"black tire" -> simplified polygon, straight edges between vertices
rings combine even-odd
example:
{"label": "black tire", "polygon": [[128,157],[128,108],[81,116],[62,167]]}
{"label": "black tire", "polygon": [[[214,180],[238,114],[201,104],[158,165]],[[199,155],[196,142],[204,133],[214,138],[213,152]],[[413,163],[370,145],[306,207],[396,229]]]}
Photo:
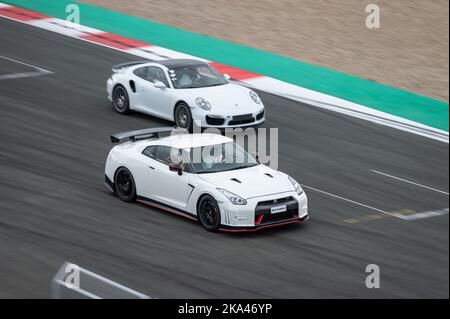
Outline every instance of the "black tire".
{"label": "black tire", "polygon": [[129,97],[127,91],[124,86],[120,85],[118,85],[114,87],[112,95],[112,103],[115,111],[116,111],[121,114],[126,114],[130,112],[129,105]]}
{"label": "black tire", "polygon": [[175,109],[174,114],[174,119],[176,126],[180,128],[185,129],[189,132],[192,132],[193,127],[193,123],[192,114],[190,110],[190,108],[186,103],[182,102],[178,103]]}
{"label": "black tire", "polygon": [[134,179],[130,171],[126,167],[122,167],[118,169],[115,175],[115,179],[114,186],[116,193],[120,199],[126,202],[131,202],[135,201],[136,197],[136,188],[135,184]]}
{"label": "black tire", "polygon": [[201,199],[198,205],[198,218],[202,226],[208,231],[215,232],[219,227],[221,223],[221,218],[220,209],[216,200],[212,196],[208,195],[204,195]]}

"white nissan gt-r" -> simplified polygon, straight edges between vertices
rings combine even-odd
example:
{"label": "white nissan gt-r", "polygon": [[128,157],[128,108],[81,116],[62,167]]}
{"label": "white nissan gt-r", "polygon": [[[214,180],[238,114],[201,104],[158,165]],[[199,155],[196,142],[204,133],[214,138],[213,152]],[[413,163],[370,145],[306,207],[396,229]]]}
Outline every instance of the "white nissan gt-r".
{"label": "white nissan gt-r", "polygon": [[197,60],[183,59],[172,59],[156,62],[142,61],[125,63],[113,67],[113,74],[107,81],[107,95],[116,111],[123,114],[133,110],[145,113],[175,122],[176,126],[184,129],[191,130],[194,124],[200,127],[214,127],[218,128],[256,126],[265,122],[264,106],[257,93],[245,87],[229,82],[229,76],[221,74],[208,64]]}
{"label": "white nissan gt-r", "polygon": [[138,201],[193,220],[198,220],[207,231],[250,231],[275,226],[303,222],[308,219],[307,197],[299,183],[290,176],[261,164],[230,138],[215,134],[173,134],[164,137],[160,134],[172,132],[173,128],[159,128],[126,132],[112,135],[111,140],[119,145],[114,146],[107,157],[105,169],[105,180],[111,191],[117,194],[119,198],[127,202]]}

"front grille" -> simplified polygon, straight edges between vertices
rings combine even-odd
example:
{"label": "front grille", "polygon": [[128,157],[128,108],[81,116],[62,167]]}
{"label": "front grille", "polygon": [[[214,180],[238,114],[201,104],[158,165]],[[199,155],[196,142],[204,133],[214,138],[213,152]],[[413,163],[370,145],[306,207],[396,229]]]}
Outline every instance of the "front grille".
{"label": "front grille", "polygon": [[260,112],[262,113],[257,114],[256,119],[258,121],[264,118],[264,111]]}
{"label": "front grille", "polygon": [[[289,196],[290,197],[286,197],[274,200],[264,201],[258,202],[255,211],[255,221],[259,221],[258,225],[271,224],[269,223],[280,222],[286,220],[292,219],[298,217],[298,203],[293,197]],[[271,208],[274,207],[279,206],[282,205],[286,205],[287,211],[285,212],[271,214]]]}
{"label": "front grille", "polygon": [[231,125],[240,125],[247,124],[255,122],[255,120],[252,114],[247,114],[243,115],[233,116],[232,120],[227,124]]}
{"label": "front grille", "polygon": [[287,203],[293,200],[295,201],[296,200],[292,197],[290,196],[288,197],[280,198],[280,199],[264,201],[258,202],[258,206],[274,206],[282,204]]}
{"label": "front grille", "polygon": [[286,220],[291,219],[294,217],[293,213],[289,211],[281,213],[264,215],[262,219],[260,224],[268,223]]}
{"label": "front grille", "polygon": [[213,125],[220,126],[224,124],[224,118],[214,117],[206,116],[206,121],[208,125]]}

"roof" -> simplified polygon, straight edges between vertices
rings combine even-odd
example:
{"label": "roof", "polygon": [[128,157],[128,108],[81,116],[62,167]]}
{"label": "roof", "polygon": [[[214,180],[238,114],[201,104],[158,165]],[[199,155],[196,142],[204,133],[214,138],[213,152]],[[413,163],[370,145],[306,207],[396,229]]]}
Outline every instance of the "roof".
{"label": "roof", "polygon": [[156,63],[163,65],[170,69],[171,68],[178,66],[185,66],[192,65],[205,64],[202,61],[193,59],[170,59],[166,60],[158,61]]}
{"label": "roof", "polygon": [[159,139],[147,140],[139,142],[148,145],[164,145],[173,147],[177,148],[186,149],[197,147],[207,146],[225,143],[229,142],[233,142],[233,139],[221,135],[215,134],[205,133],[201,134],[197,133],[195,134],[178,134],[165,137]]}

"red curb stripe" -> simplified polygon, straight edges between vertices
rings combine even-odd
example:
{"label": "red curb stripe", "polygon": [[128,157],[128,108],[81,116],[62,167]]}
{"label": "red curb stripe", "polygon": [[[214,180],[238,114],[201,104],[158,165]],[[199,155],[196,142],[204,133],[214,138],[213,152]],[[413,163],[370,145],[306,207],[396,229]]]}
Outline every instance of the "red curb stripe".
{"label": "red curb stripe", "polygon": [[100,33],[96,34],[92,34],[80,36],[80,38],[94,42],[112,47],[123,50],[127,49],[140,47],[149,46],[150,44],[145,43],[124,37],[109,33]]}
{"label": "red curb stripe", "polygon": [[29,21],[39,19],[44,19],[49,18],[51,17],[42,14],[23,9],[15,7],[7,7],[5,8],[0,8],[0,16],[2,16],[22,21]]}
{"label": "red curb stripe", "polygon": [[226,65],[215,62],[209,62],[209,64],[219,71],[219,72],[229,74],[232,79],[239,80],[243,80],[252,78],[261,77],[261,75],[251,72]]}

